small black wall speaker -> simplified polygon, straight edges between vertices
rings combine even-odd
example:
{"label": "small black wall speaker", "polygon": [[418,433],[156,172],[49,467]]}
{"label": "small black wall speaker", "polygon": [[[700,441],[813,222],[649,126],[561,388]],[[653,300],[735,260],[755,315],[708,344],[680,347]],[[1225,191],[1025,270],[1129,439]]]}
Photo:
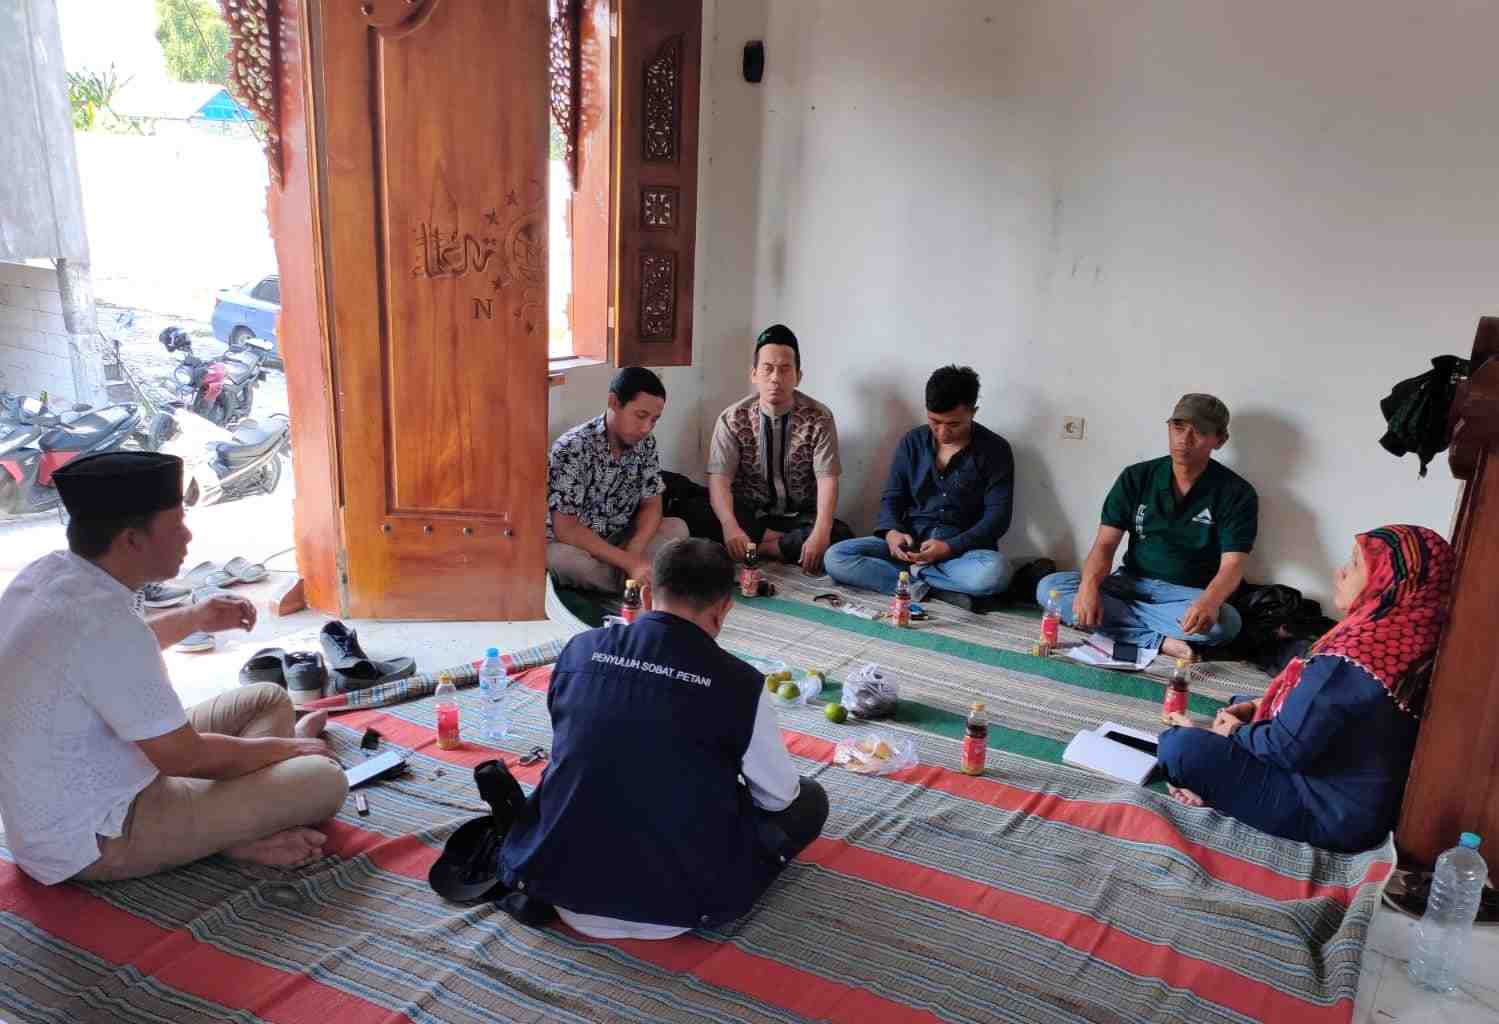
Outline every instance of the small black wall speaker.
{"label": "small black wall speaker", "polygon": [[744,48],[743,63],[743,74],[746,81],[750,83],[759,83],[763,79],[765,56],[763,42],[758,40],[747,43]]}

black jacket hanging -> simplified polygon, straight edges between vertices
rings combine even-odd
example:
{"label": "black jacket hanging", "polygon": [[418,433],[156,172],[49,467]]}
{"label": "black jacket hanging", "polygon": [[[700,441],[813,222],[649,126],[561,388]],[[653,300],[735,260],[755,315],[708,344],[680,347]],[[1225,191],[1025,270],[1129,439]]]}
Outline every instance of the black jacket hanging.
{"label": "black jacket hanging", "polygon": [[1415,451],[1420,461],[1419,476],[1425,477],[1429,463],[1434,456],[1447,448],[1451,440],[1449,417],[1458,379],[1469,374],[1470,362],[1457,356],[1445,355],[1432,359],[1432,370],[1398,383],[1379,406],[1389,428],[1380,441],[1381,446],[1398,457]]}

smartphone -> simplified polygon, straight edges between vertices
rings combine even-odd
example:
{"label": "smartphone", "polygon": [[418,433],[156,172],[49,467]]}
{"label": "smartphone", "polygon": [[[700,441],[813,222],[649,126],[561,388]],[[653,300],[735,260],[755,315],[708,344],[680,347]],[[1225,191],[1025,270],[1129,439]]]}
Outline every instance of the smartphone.
{"label": "smartphone", "polygon": [[1113,646],[1112,657],[1115,661],[1127,663],[1135,663],[1138,659],[1139,649],[1137,644],[1123,641],[1115,641]]}
{"label": "smartphone", "polygon": [[1108,730],[1103,734],[1106,739],[1116,742],[1154,757],[1158,756],[1158,747],[1157,743],[1129,734],[1112,730]]}

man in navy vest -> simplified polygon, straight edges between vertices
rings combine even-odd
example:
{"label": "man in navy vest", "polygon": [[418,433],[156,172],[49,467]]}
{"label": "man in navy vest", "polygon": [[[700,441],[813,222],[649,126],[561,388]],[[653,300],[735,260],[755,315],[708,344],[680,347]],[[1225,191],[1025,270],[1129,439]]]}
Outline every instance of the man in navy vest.
{"label": "man in navy vest", "polygon": [[554,669],[547,699],[554,732],[550,764],[507,835],[499,856],[499,880],[533,904],[551,905],[573,929],[596,938],[669,939],[697,927],[722,925],[747,913],[788,861],[819,835],[828,813],[827,797],[818,782],[800,778],[785,747],[759,671],[722,650],[715,641],[733,604],[736,567],[723,546],[705,539],[675,540],[658,553],[652,566],[656,608],[632,625],[590,631],[571,640]]}

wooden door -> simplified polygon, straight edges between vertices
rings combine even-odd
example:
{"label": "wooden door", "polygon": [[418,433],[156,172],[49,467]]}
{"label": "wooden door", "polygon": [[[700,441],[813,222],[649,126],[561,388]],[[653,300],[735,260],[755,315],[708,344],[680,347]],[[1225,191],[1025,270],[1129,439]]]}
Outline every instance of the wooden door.
{"label": "wooden door", "polygon": [[1457,388],[1452,413],[1455,429],[1448,460],[1454,475],[1465,482],[1453,538],[1457,561],[1452,608],[1438,650],[1396,836],[1404,867],[1428,867],[1467,830],[1483,835],[1486,847],[1499,836],[1499,646],[1494,639],[1499,630],[1499,318],[1481,318],[1472,352],[1472,377]]}
{"label": "wooden door", "polygon": [[544,0],[312,0],[316,7],[312,80],[319,185],[316,198],[341,508],[339,572],[343,611],[350,616],[417,619],[527,619],[543,617],[546,470],[548,22]]}

